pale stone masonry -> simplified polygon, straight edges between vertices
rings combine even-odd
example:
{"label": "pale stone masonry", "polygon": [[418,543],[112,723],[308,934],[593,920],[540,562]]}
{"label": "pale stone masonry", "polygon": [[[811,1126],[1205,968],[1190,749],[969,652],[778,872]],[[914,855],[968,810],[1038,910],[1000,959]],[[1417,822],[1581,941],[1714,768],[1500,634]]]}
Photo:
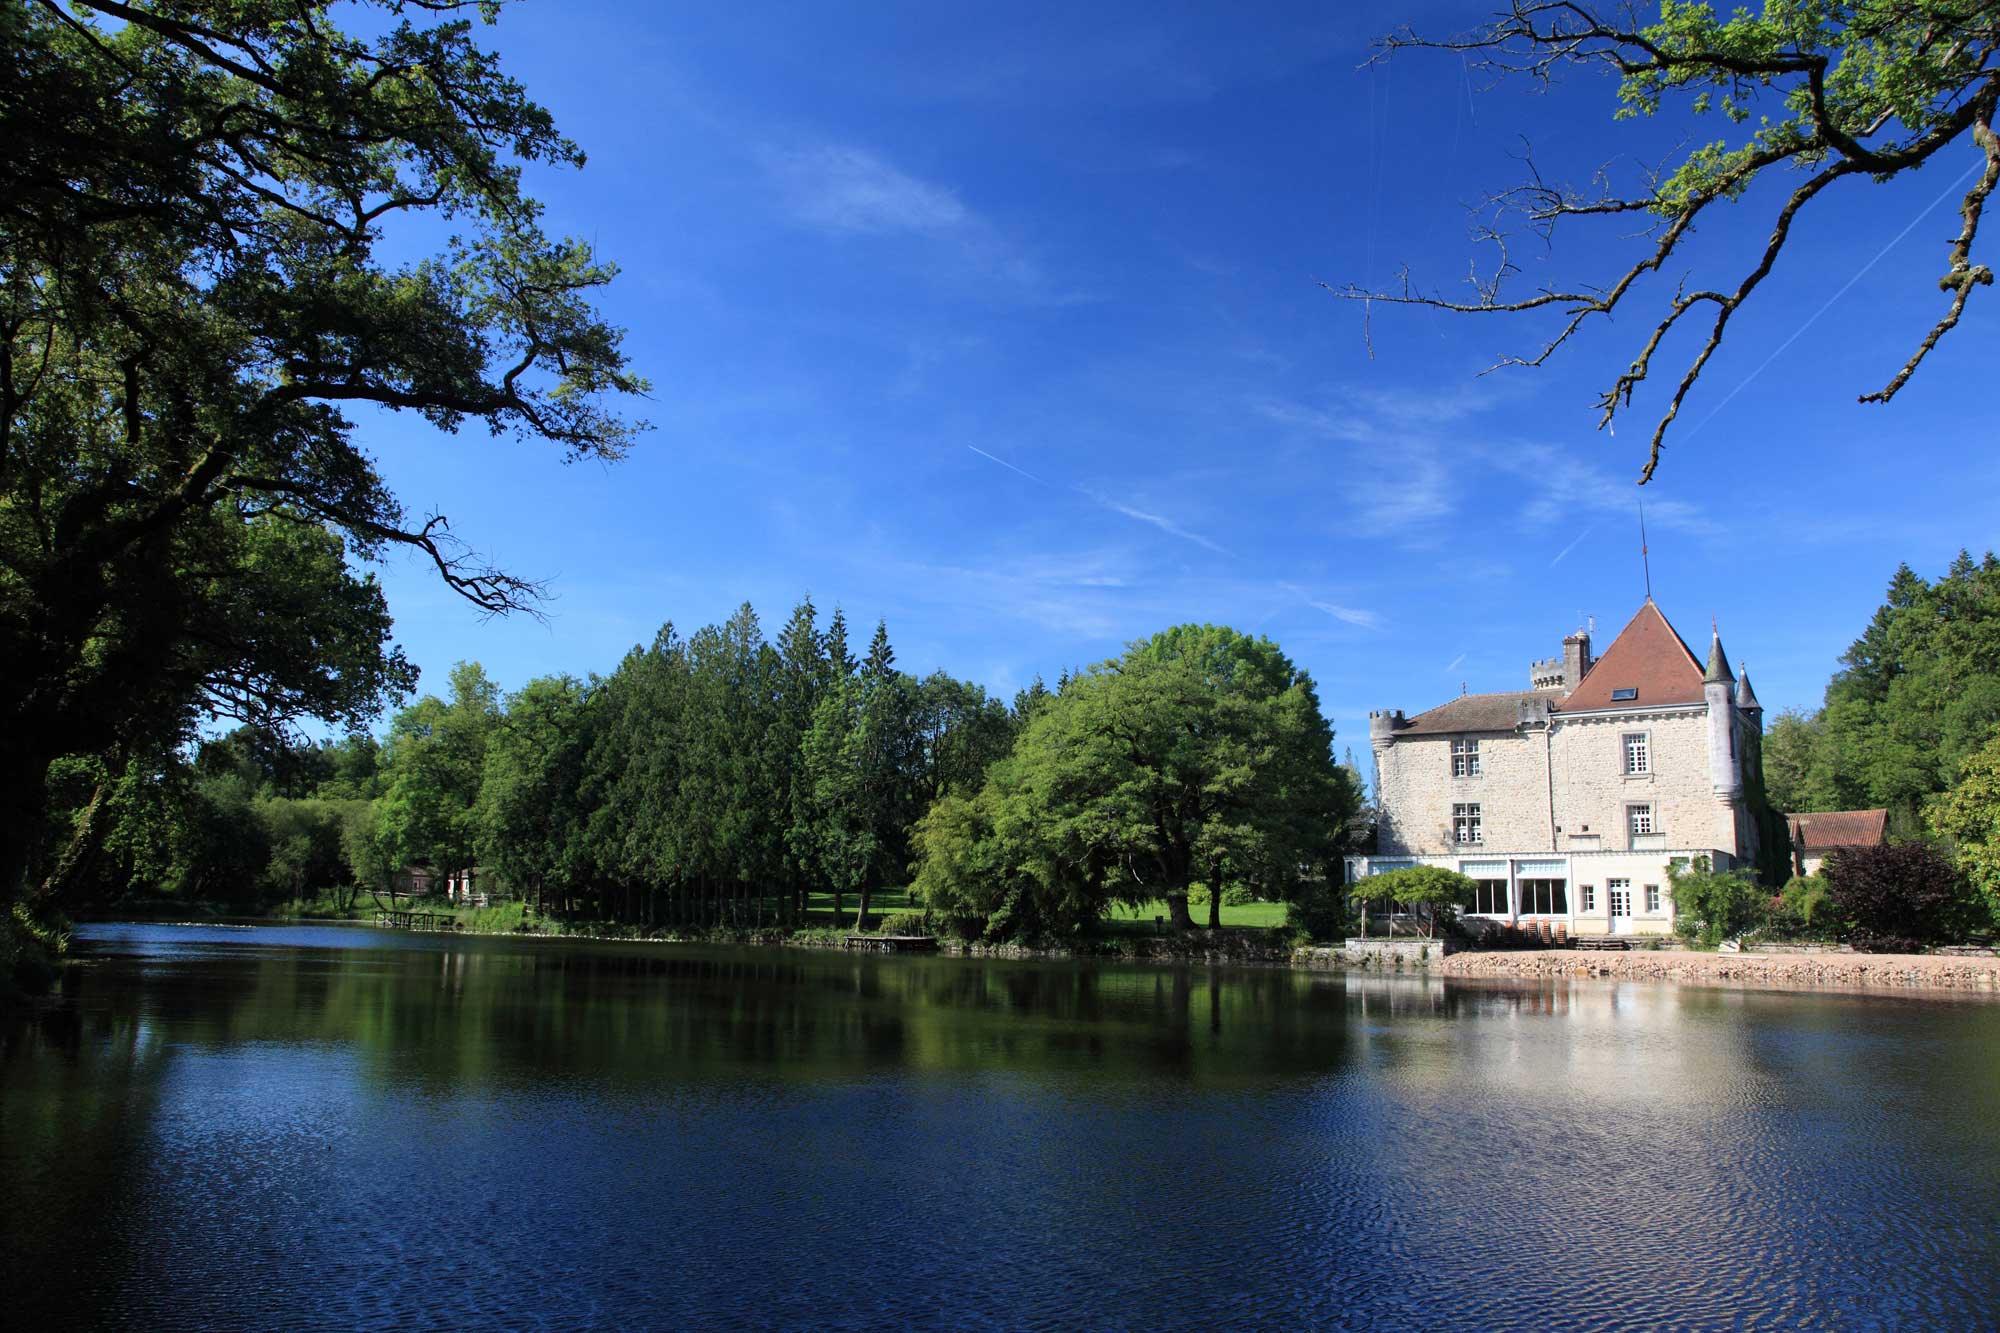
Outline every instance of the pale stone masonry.
{"label": "pale stone masonry", "polygon": [[1561,656],[1531,663],[1528,691],[1462,696],[1410,718],[1395,710],[1370,714],[1379,817],[1376,852],[1348,858],[1349,880],[1415,864],[1441,865],[1465,873],[1481,885],[1471,918],[1559,927],[1568,935],[1666,933],[1674,921],[1668,871],[1673,862],[1706,856],[1718,870],[1755,863],[1759,825],[1748,805],[1760,763],[1761,711],[1746,675],[1732,673],[1716,632],[1705,667],[1649,598],[1601,658],[1593,659],[1588,632],[1567,637]]}

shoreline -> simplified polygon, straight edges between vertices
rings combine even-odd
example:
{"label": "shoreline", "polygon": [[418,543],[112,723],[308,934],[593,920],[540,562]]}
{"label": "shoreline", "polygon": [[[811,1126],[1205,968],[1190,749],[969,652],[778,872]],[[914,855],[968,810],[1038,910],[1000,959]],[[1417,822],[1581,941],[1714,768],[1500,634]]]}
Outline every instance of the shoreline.
{"label": "shoreline", "polygon": [[[1431,963],[1406,967],[1368,967],[1340,959],[1340,946],[1297,946],[1272,939],[1266,932],[1237,929],[1215,942],[1201,930],[1188,935],[1143,935],[1100,941],[1082,948],[970,943],[941,938],[935,956],[1007,960],[1280,967],[1303,971],[1521,982],[1603,980],[1856,993],[1939,993],[1975,995],[2000,993],[2000,956],[1873,954],[1842,952],[1709,953],[1683,949],[1591,952],[1564,949],[1451,953]],[[798,933],[760,932],[639,935],[590,931],[466,930],[434,932],[446,936],[659,945],[726,945],[830,951],[843,950],[845,932]],[[368,920],[352,918],[274,917],[178,921],[96,918],[101,924],[149,924],[249,928],[259,925],[328,925],[381,929]]]}
{"label": "shoreline", "polygon": [[1612,953],[1565,950],[1536,950],[1515,952],[1454,953],[1442,959],[1428,970],[1442,977],[1518,980],[1602,979],[1798,990],[1889,992],[1925,991],[1975,994],[2000,992],[2000,956],[1873,954],[1844,952],[1712,953],[1685,950]]}

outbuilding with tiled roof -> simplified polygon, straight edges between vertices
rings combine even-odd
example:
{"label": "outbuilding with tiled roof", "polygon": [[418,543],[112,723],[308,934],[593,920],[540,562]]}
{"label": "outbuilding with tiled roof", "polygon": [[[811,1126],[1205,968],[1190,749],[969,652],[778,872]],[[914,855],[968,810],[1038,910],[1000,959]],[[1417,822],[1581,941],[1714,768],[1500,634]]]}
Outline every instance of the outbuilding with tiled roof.
{"label": "outbuilding with tiled roof", "polygon": [[1887,809],[1789,813],[1784,816],[1790,832],[1795,873],[1806,876],[1820,873],[1827,855],[1840,848],[1880,845],[1887,841]]}

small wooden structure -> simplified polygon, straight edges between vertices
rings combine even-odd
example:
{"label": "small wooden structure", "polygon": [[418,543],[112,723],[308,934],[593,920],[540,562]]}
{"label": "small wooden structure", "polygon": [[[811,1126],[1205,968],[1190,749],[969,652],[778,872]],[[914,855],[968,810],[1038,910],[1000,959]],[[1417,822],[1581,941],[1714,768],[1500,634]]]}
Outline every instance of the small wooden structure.
{"label": "small wooden structure", "polygon": [[890,935],[859,933],[852,933],[844,936],[843,948],[899,953],[916,952],[937,952],[939,942],[935,936],[923,935]]}
{"label": "small wooden structure", "polygon": [[410,910],[378,910],[375,915],[375,924],[388,928],[427,931],[456,931],[462,928],[458,919],[453,914]]}
{"label": "small wooden structure", "polygon": [[1605,936],[1577,936],[1574,940],[1574,947],[1581,950],[1612,951],[1627,951],[1630,947],[1629,941],[1625,937]]}

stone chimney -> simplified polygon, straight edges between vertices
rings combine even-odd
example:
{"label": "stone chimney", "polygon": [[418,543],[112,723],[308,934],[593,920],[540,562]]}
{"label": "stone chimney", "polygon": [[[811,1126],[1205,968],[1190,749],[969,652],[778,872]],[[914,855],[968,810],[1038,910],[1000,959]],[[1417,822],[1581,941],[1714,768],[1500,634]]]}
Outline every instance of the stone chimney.
{"label": "stone chimney", "polygon": [[1588,631],[1580,630],[1563,639],[1563,646],[1565,687],[1571,690],[1577,688],[1593,664],[1591,641]]}
{"label": "stone chimney", "polygon": [[1564,639],[1562,657],[1531,661],[1530,674],[1531,688],[1538,690],[1553,689],[1571,691],[1578,687],[1593,662],[1590,637],[1587,631],[1579,630]]}

